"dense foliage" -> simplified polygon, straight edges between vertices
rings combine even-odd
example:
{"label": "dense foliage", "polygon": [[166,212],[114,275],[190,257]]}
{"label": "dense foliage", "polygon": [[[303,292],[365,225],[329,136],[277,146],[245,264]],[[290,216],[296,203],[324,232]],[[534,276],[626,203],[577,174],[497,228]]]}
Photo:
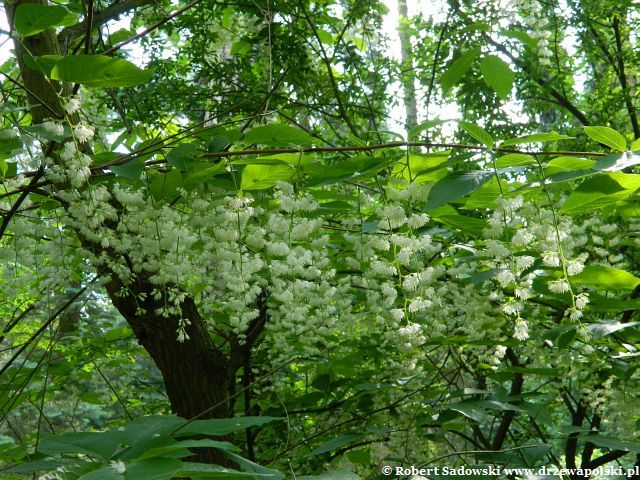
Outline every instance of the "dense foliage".
{"label": "dense foliage", "polygon": [[[596,478],[599,466],[618,478],[640,477],[638,342],[640,277],[638,202],[640,143],[636,108],[640,18],[632,1],[539,2],[534,0],[436,3],[429,13],[414,13],[405,0],[388,5],[372,0],[193,2],[8,0],[3,3],[9,26],[3,46],[12,56],[1,66],[0,141],[0,433],[0,477],[53,479],[290,478],[304,479],[442,478],[432,467],[492,467],[484,473],[465,472],[464,478],[525,478],[507,468],[562,469],[561,478]],[[390,55],[389,8],[397,8],[400,56]],[[403,125],[394,117],[399,107],[406,112]]]}

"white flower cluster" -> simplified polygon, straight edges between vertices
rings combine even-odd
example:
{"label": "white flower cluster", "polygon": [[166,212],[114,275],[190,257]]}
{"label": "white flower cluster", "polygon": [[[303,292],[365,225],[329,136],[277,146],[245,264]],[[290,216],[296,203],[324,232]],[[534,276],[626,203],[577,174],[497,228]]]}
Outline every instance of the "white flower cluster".
{"label": "white flower cluster", "polygon": [[513,0],[512,5],[521,14],[523,23],[530,29],[529,34],[533,39],[537,40],[537,53],[540,65],[545,66],[550,66],[553,53],[550,48],[550,44],[551,32],[548,30],[549,22],[547,18],[543,16],[542,8],[540,4],[537,0]]}
{"label": "white flower cluster", "polygon": [[59,153],[59,161],[51,158],[45,158],[43,163],[47,166],[45,174],[47,179],[56,184],[62,184],[68,181],[72,187],[77,189],[86,183],[91,174],[90,167],[92,161],[89,156],[79,151],[74,142],[67,142]]}

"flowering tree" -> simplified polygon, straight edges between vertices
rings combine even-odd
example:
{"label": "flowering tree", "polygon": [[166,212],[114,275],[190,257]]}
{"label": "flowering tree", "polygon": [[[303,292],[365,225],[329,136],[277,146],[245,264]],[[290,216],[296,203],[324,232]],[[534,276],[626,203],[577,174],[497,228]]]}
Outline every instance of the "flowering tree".
{"label": "flowering tree", "polygon": [[[633,96],[633,16],[620,4],[609,29],[594,21],[608,6],[569,5],[573,18],[559,19],[555,8],[519,1],[508,12],[488,4],[482,11],[456,3],[444,8],[443,23],[403,20],[404,39],[430,37],[412,46],[415,69],[396,68],[381,52],[379,30],[385,9],[377,2],[259,2],[237,6],[196,0],[169,13],[144,1],[53,5],[42,1],[5,3],[15,57],[3,66],[1,277],[3,341],[9,345],[2,367],[4,422],[31,403],[40,417],[36,431],[1,445],[14,463],[35,459],[15,472],[42,471],[59,467],[66,478],[205,476],[284,478],[280,472],[252,462],[304,473],[343,468],[370,478],[384,464],[471,464],[595,469],[615,461],[632,470],[640,445],[635,440],[637,308],[636,212],[640,142]],[[126,415],[141,417],[111,432],[39,437],[48,399],[53,400],[82,369],[100,374]],[[88,351],[112,359],[114,350],[86,339],[103,335],[119,342],[131,334],[158,368],[168,402],[153,407],[135,404],[135,416]],[[391,71],[404,87],[418,86],[430,108],[446,103],[454,92],[465,113],[463,121],[429,119],[397,137],[385,129]],[[572,61],[595,70],[588,91],[573,90]],[[531,121],[515,125],[500,108],[509,98]],[[575,60],[564,50],[572,34],[578,42],[596,42]],[[145,69],[133,65],[124,48],[136,42],[145,55]],[[129,13],[132,27],[112,32],[114,18]],[[615,115],[605,119],[595,105],[619,105]],[[126,322],[126,327],[104,313],[111,304]],[[593,45],[608,53],[605,64],[595,62]],[[169,411],[191,421],[143,415]],[[105,315],[118,326],[105,332],[98,315]],[[125,379],[129,366],[109,367]],[[233,440],[244,444],[240,456],[233,452]],[[567,478],[585,478],[585,472],[568,472]],[[358,478],[344,471],[329,478]]]}

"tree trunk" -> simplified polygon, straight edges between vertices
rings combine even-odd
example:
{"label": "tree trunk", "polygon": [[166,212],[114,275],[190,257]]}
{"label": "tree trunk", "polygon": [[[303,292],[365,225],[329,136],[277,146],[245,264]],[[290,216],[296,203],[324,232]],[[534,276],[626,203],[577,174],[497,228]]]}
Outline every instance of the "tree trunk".
{"label": "tree trunk", "polygon": [[[127,294],[121,297],[122,285],[114,274],[106,288],[113,303],[130,325],[139,342],[147,351],[156,364],[162,374],[173,413],[186,418],[225,418],[230,416],[228,397],[235,375],[225,354],[215,346],[204,322],[191,298],[186,298],[182,305],[182,317],[190,322],[186,329],[189,339],[183,342],[177,342],[177,330],[179,318],[175,316],[163,317],[155,313],[163,300],[154,300],[151,294],[154,286],[142,272],[133,283],[127,286]],[[42,73],[26,66],[25,55],[57,55],[64,54],[53,31],[48,30],[39,34],[20,39],[14,38],[14,44],[23,82],[31,108],[33,123],[39,123],[49,117],[63,117],[62,101],[58,93],[60,86],[46,79]],[[228,465],[229,461],[214,449],[203,449],[198,455],[198,461]],[[5,9],[11,26],[16,8],[23,3],[47,4],[46,0],[20,0],[14,3],[5,1]],[[81,238],[85,246],[99,256],[102,248]],[[147,312],[141,316],[135,315],[138,304]],[[147,299],[141,303],[136,301],[143,292]],[[117,225],[110,225],[115,229]]]}
{"label": "tree trunk", "polygon": [[401,75],[404,98],[406,117],[405,127],[407,131],[416,126],[418,117],[415,85],[414,80],[412,50],[411,42],[407,24],[408,20],[408,9],[406,0],[398,0],[398,15],[399,19],[398,30],[400,43],[402,67],[403,70]]}

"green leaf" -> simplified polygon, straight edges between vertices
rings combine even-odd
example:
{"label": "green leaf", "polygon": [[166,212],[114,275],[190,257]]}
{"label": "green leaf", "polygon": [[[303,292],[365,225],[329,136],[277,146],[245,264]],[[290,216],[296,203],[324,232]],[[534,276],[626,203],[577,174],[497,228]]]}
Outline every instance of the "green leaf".
{"label": "green leaf", "polygon": [[222,436],[249,428],[256,427],[271,423],[285,420],[284,418],[263,416],[257,417],[246,416],[242,417],[223,419],[197,420],[188,424],[176,432],[175,436],[199,435]]}
{"label": "green leaf", "polygon": [[506,403],[493,400],[465,400],[460,402],[454,403],[449,405],[447,409],[456,411],[471,419],[479,422],[483,422],[489,420],[485,410],[514,411],[522,411],[520,408]]}
{"label": "green leaf", "polygon": [[351,472],[345,471],[336,471],[334,472],[330,472],[315,476],[305,476],[297,477],[298,480],[360,480],[362,478]]}
{"label": "green leaf", "polygon": [[473,62],[480,54],[480,48],[475,48],[462,54],[450,64],[446,72],[442,76],[440,80],[443,92],[446,95],[450,90],[464,75],[470,67]]}
{"label": "green leaf", "polygon": [[344,434],[324,443],[324,444],[316,448],[309,453],[309,456],[314,456],[336,450],[340,448],[357,442],[365,437],[365,434]]}
{"label": "green leaf", "polygon": [[[237,448],[232,443],[206,439],[199,440],[187,440],[181,441],[168,445],[160,447],[152,448],[148,450],[137,458],[140,459],[168,456],[167,454],[178,453],[182,450],[190,448],[204,448],[204,447],[221,449],[224,450],[236,450]],[[185,457],[191,454],[187,449]]]}
{"label": "green leaf", "polygon": [[613,450],[621,450],[636,453],[640,453],[640,444],[633,442],[616,439],[599,435],[589,435],[581,437],[582,440],[592,443],[597,447],[606,448]]}
{"label": "green leaf", "polygon": [[182,171],[189,171],[195,157],[197,150],[197,145],[189,143],[185,143],[176,146],[166,155],[166,161],[170,164]]}
{"label": "green leaf", "polygon": [[59,5],[43,5],[32,3],[22,3],[15,9],[14,26],[15,30],[23,37],[34,35],[52,27],[74,23],[77,19],[67,9]]}
{"label": "green leaf", "polygon": [[613,149],[623,152],[626,151],[626,138],[618,132],[610,127],[602,126],[586,126],[582,128],[588,136],[598,142],[606,145]]}
{"label": "green leaf", "polygon": [[64,57],[61,55],[45,55],[34,57],[30,54],[26,53],[24,57],[25,64],[30,68],[40,71],[47,76],[50,76],[53,69],[56,64]]}
{"label": "green leaf", "polygon": [[640,163],[640,154],[628,152],[624,152],[620,153],[613,153],[599,158],[591,169],[598,171],[616,171],[623,170],[632,166],[634,166]]}
{"label": "green leaf", "polygon": [[465,233],[477,237],[482,235],[482,231],[487,227],[486,221],[483,219],[459,215],[443,215],[435,217],[435,219],[443,223],[448,227],[456,230],[460,230]]}
{"label": "green leaf", "polygon": [[496,201],[501,195],[500,185],[496,177],[492,178],[469,196],[465,204],[465,209],[475,209],[494,208],[496,204]]}
{"label": "green leaf", "polygon": [[482,128],[474,124],[468,122],[460,121],[459,123],[462,128],[470,135],[477,140],[486,146],[490,148],[494,145],[494,139]]}
{"label": "green leaf", "polygon": [[594,339],[601,338],[615,332],[626,328],[635,326],[640,325],[640,322],[631,322],[625,323],[616,322],[612,323],[601,323],[589,324],[588,329]]}
{"label": "green leaf", "polygon": [[191,173],[184,178],[182,186],[185,188],[190,189],[196,186],[207,182],[216,176],[221,174],[226,173],[226,165],[221,162],[215,165],[205,162],[196,162],[191,167]]}
{"label": "green leaf", "polygon": [[444,121],[438,118],[429,120],[423,122],[416,126],[412,128],[408,131],[408,138],[410,141],[417,138],[419,134],[426,130],[428,130],[436,126],[440,125],[444,123]]}
{"label": "green leaf", "polygon": [[493,177],[493,173],[486,171],[472,171],[470,172],[457,172],[446,177],[436,183],[429,192],[426,208],[428,210],[438,207],[471,193],[479,188]]}
{"label": "green leaf", "polygon": [[632,142],[630,147],[630,151],[634,152],[636,151],[640,151],[640,137]]}
{"label": "green leaf", "polygon": [[484,81],[492,88],[494,89],[499,97],[504,100],[508,99],[512,89],[514,78],[514,74],[507,63],[495,55],[488,55],[481,61],[480,66]]}
{"label": "green leaf", "polygon": [[66,56],[55,64],[51,72],[51,78],[67,82],[80,84],[91,87],[99,87],[106,88],[134,86],[148,81],[153,74],[153,69],[142,70],[127,60],[100,55],[91,55],[79,54]]}
{"label": "green leaf", "polygon": [[605,266],[591,265],[587,265],[582,272],[574,276],[570,277],[571,282],[591,287],[608,289],[613,290],[634,290],[640,283],[640,279],[630,273],[623,270]]}
{"label": "green leaf", "polygon": [[249,144],[257,144],[277,146],[287,146],[292,145],[303,146],[311,144],[314,138],[304,131],[284,124],[273,124],[255,128],[247,133],[242,141]]}
{"label": "green leaf", "polygon": [[544,168],[545,176],[551,175],[566,171],[584,170],[588,170],[595,166],[597,161],[578,157],[564,156],[560,156],[554,158],[548,162],[546,167]]}
{"label": "green leaf", "polygon": [[69,432],[61,435],[44,435],[41,440],[38,446],[38,452],[52,456],[63,454],[82,453],[97,459],[108,460],[118,448],[119,444],[118,439],[105,433],[89,432]]}
{"label": "green leaf", "polygon": [[183,462],[181,469],[176,476],[182,478],[182,477],[195,478],[215,478],[225,480],[229,479],[234,480],[244,480],[273,479],[277,477],[272,473],[247,473],[229,469],[216,465],[197,463]]}
{"label": "green leaf", "polygon": [[501,157],[496,160],[496,168],[503,168],[517,166],[524,166],[534,164],[536,164],[536,160],[532,156],[524,154],[516,153],[511,153]]}
{"label": "green leaf", "polygon": [[77,480],[122,480],[123,477],[117,473],[115,471],[110,465],[103,465],[103,466],[84,474],[77,478]]}
{"label": "green leaf", "polygon": [[152,196],[157,200],[169,200],[175,197],[178,189],[182,184],[182,176],[178,170],[174,169],[169,172],[155,175],[149,186],[149,190]]}
{"label": "green leaf", "polygon": [[619,172],[610,172],[612,173],[600,174],[588,178],[570,194],[560,210],[563,213],[577,215],[589,212],[617,202],[624,199],[630,195],[640,187],[640,175],[630,174],[626,174]]}
{"label": "green leaf", "polygon": [[118,176],[125,178],[133,182],[139,180],[142,173],[144,169],[144,161],[139,158],[134,158],[126,163],[119,165],[115,165],[109,167],[112,172]]}
{"label": "green leaf", "polygon": [[138,480],[142,479],[149,480],[171,480],[174,476],[182,467],[182,463],[179,459],[165,458],[151,458],[132,462],[126,464],[126,472],[124,478],[127,480]]}
{"label": "green leaf", "polygon": [[286,476],[277,470],[264,467],[233,453],[226,450],[222,450],[223,453],[239,466],[241,470],[252,473],[259,478],[267,478],[273,480],[283,480]]}
{"label": "green leaf", "polygon": [[500,30],[499,34],[506,37],[521,41],[523,43],[528,47],[532,48],[536,48],[538,41],[530,36],[530,35],[522,31],[514,30]]}
{"label": "green leaf", "polygon": [[520,144],[535,143],[540,143],[553,142],[561,140],[571,139],[576,138],[570,136],[559,134],[556,132],[549,132],[547,133],[540,133],[527,135],[506,140],[501,143],[500,147],[503,147]]}
{"label": "green leaf", "polygon": [[249,165],[243,169],[241,185],[241,190],[254,190],[267,189],[273,187],[279,180],[290,180],[294,173],[294,169],[287,165]]}

